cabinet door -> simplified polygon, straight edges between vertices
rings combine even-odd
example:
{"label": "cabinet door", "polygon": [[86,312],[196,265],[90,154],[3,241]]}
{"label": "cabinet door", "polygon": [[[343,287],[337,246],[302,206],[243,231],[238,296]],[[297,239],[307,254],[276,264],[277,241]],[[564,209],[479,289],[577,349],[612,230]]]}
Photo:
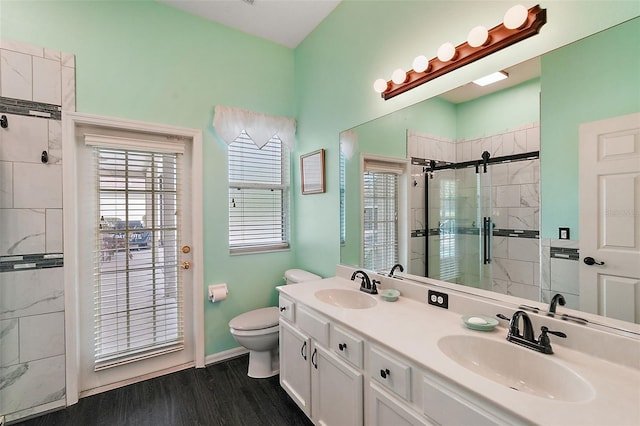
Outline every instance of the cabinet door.
{"label": "cabinet door", "polygon": [[369,418],[368,422],[373,426],[423,426],[432,424],[414,412],[409,408],[403,407],[400,402],[396,401],[394,397],[389,396],[372,385],[369,390]]}
{"label": "cabinet door", "polygon": [[355,426],[363,424],[363,374],[352,368],[327,350],[319,346],[314,346],[311,359],[312,393],[312,417],[315,424],[331,426]]}
{"label": "cabinet door", "polygon": [[310,367],[311,343],[309,338],[281,320],[279,328],[280,333],[279,338],[280,360],[280,383],[283,388],[309,418],[311,415],[311,401],[310,394],[311,390],[310,373]]}

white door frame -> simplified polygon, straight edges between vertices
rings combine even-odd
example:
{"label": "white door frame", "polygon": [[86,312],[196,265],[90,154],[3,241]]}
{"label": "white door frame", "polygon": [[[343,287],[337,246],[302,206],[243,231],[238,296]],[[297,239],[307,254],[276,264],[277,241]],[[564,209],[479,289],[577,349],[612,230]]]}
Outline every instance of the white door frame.
{"label": "white door frame", "polygon": [[65,311],[66,389],[67,406],[79,402],[79,379],[78,372],[80,343],[78,337],[79,332],[78,293],[78,243],[79,233],[77,227],[78,202],[76,129],[80,126],[98,126],[122,130],[162,134],[172,137],[185,137],[192,146],[192,209],[190,219],[192,223],[193,238],[192,242],[193,264],[192,268],[193,280],[193,313],[195,366],[200,368],[205,366],[204,328],[203,259],[203,229],[202,196],[203,192],[202,161],[202,130],[193,129],[72,112],[62,112],[63,187],[64,265]]}

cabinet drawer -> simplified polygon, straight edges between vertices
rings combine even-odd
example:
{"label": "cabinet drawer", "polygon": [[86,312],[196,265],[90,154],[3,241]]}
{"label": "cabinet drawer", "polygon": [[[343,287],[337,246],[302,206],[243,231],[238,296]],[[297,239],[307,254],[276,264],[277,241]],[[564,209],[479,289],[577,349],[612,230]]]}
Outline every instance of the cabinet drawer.
{"label": "cabinet drawer", "polygon": [[411,367],[403,362],[397,359],[391,355],[376,348],[372,348],[370,352],[370,365],[369,370],[371,377],[384,386],[408,401],[411,401]]}
{"label": "cabinet drawer", "polygon": [[331,348],[337,355],[347,360],[355,366],[359,368],[363,368],[363,340],[360,338],[350,333],[338,326],[334,326],[331,333]]}
{"label": "cabinet drawer", "polygon": [[320,344],[326,347],[329,345],[329,334],[330,324],[328,320],[314,313],[303,306],[299,305],[296,310],[296,323],[298,327]]}
{"label": "cabinet drawer", "polygon": [[295,322],[295,303],[292,301],[282,296],[279,296],[279,305],[280,317],[285,319],[291,322]]}

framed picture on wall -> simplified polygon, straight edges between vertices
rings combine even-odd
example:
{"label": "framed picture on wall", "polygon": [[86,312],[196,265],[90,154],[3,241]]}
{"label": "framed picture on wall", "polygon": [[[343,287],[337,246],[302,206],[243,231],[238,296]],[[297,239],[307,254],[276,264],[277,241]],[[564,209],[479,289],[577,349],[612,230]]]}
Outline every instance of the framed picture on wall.
{"label": "framed picture on wall", "polygon": [[300,156],[301,180],[302,194],[308,194],[325,193],[324,158],[325,152],[324,148],[316,151]]}

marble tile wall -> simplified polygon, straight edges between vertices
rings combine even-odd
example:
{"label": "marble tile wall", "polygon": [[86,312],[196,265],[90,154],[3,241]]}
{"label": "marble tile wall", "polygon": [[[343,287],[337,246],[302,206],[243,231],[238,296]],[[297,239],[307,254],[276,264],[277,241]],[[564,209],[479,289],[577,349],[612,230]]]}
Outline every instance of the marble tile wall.
{"label": "marble tile wall", "polygon": [[[64,406],[66,402],[65,383],[64,296],[63,261],[62,158],[61,111],[75,111],[75,55],[12,41],[0,40],[0,113],[7,116],[9,127],[0,131],[0,267],[0,384],[0,413],[8,422]],[[49,162],[41,163],[41,153],[47,150]]]}
{"label": "marble tile wall", "polygon": [[[541,296],[540,280],[540,241],[538,237],[540,217],[540,201],[539,186],[540,174],[539,159],[491,165],[491,214],[496,230],[503,230],[495,239],[492,267],[492,283],[485,280],[480,271],[476,241],[478,236],[461,234],[456,237],[456,246],[465,248],[471,243],[471,248],[458,252],[460,269],[460,281],[481,287],[489,286],[495,291],[516,296],[539,300]],[[412,179],[415,183],[411,193],[411,223],[412,237],[410,267],[417,271],[424,270],[424,235],[435,232],[432,225],[439,223],[443,200],[447,196],[446,181],[455,183],[456,226],[466,228],[469,232],[478,226],[476,176],[473,170],[439,171],[427,182],[421,165],[414,165],[412,169]],[[540,134],[539,123],[535,122],[503,133],[466,140],[449,140],[413,131],[407,133],[407,154],[414,159],[432,160],[455,163],[480,159],[483,151],[489,151],[492,158],[540,150]],[[432,235],[430,239],[428,266],[432,277],[440,268],[439,237]],[[424,224],[424,189],[425,181],[432,188],[439,188],[438,194],[429,195],[429,224]]]}

